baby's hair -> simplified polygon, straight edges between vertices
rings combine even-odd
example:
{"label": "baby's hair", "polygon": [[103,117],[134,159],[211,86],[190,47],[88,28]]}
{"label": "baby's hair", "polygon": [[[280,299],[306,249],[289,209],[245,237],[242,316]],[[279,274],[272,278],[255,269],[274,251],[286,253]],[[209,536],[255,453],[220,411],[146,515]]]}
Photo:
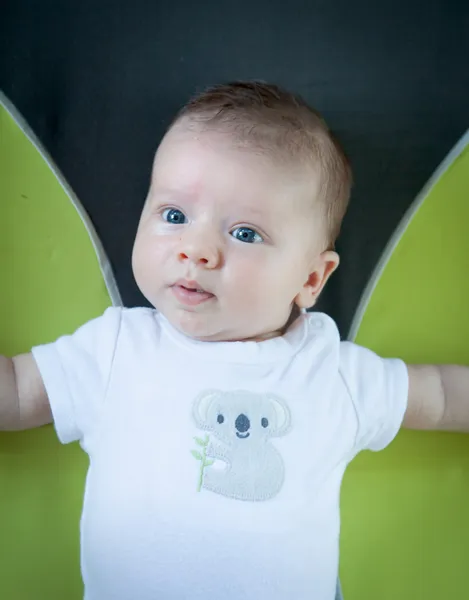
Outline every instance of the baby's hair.
{"label": "baby's hair", "polygon": [[329,248],[333,248],[340,231],[341,224],[348,205],[352,183],[352,174],[349,162],[344,152],[319,113],[313,109],[300,97],[278,86],[260,81],[238,81],[213,86],[193,97],[177,114],[172,125],[184,118],[198,127],[228,132],[234,136],[238,145],[257,151],[270,154],[284,162],[288,161],[309,166],[320,176],[320,198],[323,204],[327,227],[327,243]]}

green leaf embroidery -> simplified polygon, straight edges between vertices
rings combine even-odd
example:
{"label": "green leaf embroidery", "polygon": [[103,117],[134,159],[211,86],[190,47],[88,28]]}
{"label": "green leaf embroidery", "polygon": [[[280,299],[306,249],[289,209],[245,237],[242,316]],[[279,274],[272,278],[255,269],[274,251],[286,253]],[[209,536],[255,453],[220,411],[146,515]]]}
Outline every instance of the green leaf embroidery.
{"label": "green leaf embroidery", "polygon": [[191,454],[198,460],[200,461],[199,479],[198,480],[197,491],[200,492],[202,488],[203,482],[204,471],[206,467],[213,465],[215,461],[207,458],[207,450],[210,440],[209,434],[206,434],[203,440],[199,437],[194,437],[195,442],[202,448],[203,448],[202,453],[197,450],[191,450]]}

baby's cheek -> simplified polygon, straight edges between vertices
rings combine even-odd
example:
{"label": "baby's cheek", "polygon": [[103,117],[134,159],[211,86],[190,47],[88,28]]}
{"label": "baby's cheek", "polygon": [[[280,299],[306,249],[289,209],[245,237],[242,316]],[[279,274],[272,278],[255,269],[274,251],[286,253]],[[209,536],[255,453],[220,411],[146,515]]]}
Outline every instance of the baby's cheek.
{"label": "baby's cheek", "polygon": [[143,274],[146,269],[149,258],[149,251],[151,247],[147,236],[143,234],[142,235],[138,235],[134,248],[133,259],[134,272]]}
{"label": "baby's cheek", "polygon": [[237,259],[232,265],[228,278],[233,297],[240,298],[252,298],[253,300],[260,295],[264,282],[264,275],[262,271],[262,266],[259,261],[254,258],[252,260],[242,259]]}
{"label": "baby's cheek", "polygon": [[142,235],[137,238],[133,255],[133,268],[135,277],[139,286],[144,288],[153,287],[155,282],[161,278],[162,264],[165,262],[163,253],[164,249],[163,245],[157,242],[152,235]]}
{"label": "baby's cheek", "polygon": [[163,257],[169,253],[174,245],[174,233],[170,238],[170,232],[159,224],[149,224],[140,241],[141,255],[141,260],[145,263],[152,263],[157,262],[163,259]]}

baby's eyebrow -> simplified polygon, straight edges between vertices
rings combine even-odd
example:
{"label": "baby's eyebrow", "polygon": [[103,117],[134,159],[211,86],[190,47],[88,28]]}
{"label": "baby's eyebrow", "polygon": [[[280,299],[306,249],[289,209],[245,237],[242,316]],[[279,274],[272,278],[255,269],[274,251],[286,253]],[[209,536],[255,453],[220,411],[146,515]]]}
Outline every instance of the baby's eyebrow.
{"label": "baby's eyebrow", "polygon": [[264,210],[254,206],[247,205],[240,205],[235,209],[238,211],[242,214],[246,214],[246,216],[255,217],[266,218],[269,214]]}
{"label": "baby's eyebrow", "polygon": [[174,189],[158,186],[153,186],[153,195],[157,195],[159,197],[164,197],[170,199],[192,200],[194,195],[184,190],[178,189]]}
{"label": "baby's eyebrow", "polygon": [[[229,210],[230,218],[248,221],[252,220],[259,221],[259,225],[262,223],[270,222],[270,215],[268,211],[251,204],[235,203],[231,203]],[[159,201],[163,200],[169,202],[194,202],[196,199],[196,194],[192,192],[182,189],[176,189],[158,185],[154,185],[152,193],[152,197],[157,197]]]}

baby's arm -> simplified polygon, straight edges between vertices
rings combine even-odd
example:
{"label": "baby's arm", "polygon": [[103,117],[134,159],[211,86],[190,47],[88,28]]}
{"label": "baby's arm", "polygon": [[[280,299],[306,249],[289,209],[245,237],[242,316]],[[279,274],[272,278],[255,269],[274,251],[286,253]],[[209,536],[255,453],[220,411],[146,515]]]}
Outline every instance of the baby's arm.
{"label": "baby's arm", "polygon": [[41,426],[52,422],[52,416],[47,394],[38,368],[32,354],[28,353],[11,358],[0,356],[0,430],[22,430]]}
{"label": "baby's arm", "polygon": [[469,368],[455,365],[408,365],[409,379],[409,390],[408,405],[403,424],[406,428],[417,429],[433,429],[453,431],[469,432]]}

